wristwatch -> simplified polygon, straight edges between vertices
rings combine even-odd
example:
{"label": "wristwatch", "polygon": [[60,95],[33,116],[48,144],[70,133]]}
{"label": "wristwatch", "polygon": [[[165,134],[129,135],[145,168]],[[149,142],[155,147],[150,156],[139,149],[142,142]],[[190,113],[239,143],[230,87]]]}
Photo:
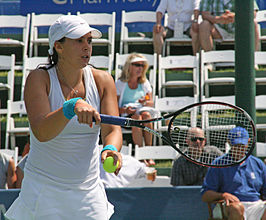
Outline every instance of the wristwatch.
{"label": "wristwatch", "polygon": [[198,23],[198,19],[194,19],[193,22],[194,23]]}

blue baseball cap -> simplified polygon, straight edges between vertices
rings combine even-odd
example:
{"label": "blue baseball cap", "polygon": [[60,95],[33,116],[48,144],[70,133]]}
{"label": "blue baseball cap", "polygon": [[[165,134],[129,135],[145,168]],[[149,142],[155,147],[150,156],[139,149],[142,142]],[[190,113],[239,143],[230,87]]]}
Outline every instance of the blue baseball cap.
{"label": "blue baseball cap", "polygon": [[242,127],[237,126],[237,127],[234,128],[229,131],[228,136],[229,141],[230,139],[231,145],[241,144],[244,145],[247,145],[249,140],[249,135],[246,129]]}

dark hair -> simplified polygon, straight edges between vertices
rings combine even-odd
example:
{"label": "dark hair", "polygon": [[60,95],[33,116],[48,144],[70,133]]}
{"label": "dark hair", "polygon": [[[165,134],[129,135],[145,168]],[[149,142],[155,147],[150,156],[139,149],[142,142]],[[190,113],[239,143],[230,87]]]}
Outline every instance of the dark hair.
{"label": "dark hair", "polygon": [[[46,70],[50,69],[55,66],[58,62],[58,55],[54,47],[53,50],[53,55],[50,55],[49,53],[48,58],[48,66],[41,66],[37,68],[42,69]],[[63,43],[65,41],[65,37],[64,37],[59,40],[57,41]]]}

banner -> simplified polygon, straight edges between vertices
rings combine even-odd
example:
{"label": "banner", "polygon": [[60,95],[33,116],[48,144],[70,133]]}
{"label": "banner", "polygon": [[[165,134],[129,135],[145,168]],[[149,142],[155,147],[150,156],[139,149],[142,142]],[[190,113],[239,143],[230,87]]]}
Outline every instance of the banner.
{"label": "banner", "polygon": [[34,0],[21,0],[20,8],[21,14],[25,15],[29,13],[35,12],[36,14],[47,13],[61,13],[65,14],[69,12],[72,14],[76,14],[78,10],[82,13],[95,13],[99,12],[104,13],[110,13],[114,11],[116,12],[119,18],[122,10],[131,11],[138,11],[142,10],[149,11],[155,11],[160,1],[161,0],[38,0],[32,1]]}

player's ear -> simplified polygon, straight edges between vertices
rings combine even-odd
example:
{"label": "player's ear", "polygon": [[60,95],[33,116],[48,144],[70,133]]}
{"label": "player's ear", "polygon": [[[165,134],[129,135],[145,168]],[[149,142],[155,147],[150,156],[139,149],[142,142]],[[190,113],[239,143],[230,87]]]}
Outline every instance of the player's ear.
{"label": "player's ear", "polygon": [[61,53],[62,49],[63,49],[62,44],[61,42],[57,41],[54,43],[54,47],[58,54]]}

